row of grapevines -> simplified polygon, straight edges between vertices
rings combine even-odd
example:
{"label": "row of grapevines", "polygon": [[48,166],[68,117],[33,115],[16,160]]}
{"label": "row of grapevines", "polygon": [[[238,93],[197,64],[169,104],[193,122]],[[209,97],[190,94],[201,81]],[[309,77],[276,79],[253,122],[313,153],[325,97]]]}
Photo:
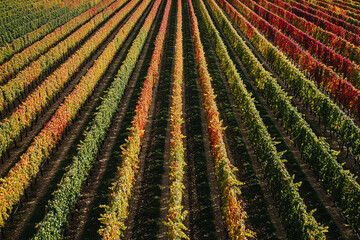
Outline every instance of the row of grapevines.
{"label": "row of grapevines", "polygon": [[353,33],[357,35],[359,35],[359,27],[353,24],[351,24],[341,19],[331,16],[327,13],[323,12],[319,9],[315,9],[309,6],[305,6],[303,3],[304,1],[295,0],[297,1],[288,0],[284,0],[284,2],[290,4],[292,7],[312,15],[312,16],[316,16],[320,19],[325,21],[331,24],[333,24],[345,30]]}
{"label": "row of grapevines", "polygon": [[247,35],[249,39],[253,44],[262,54],[272,67],[289,85],[304,102],[309,105],[313,112],[321,119],[321,123],[334,132],[342,143],[349,148],[352,153],[360,160],[360,130],[356,125],[351,118],[347,116],[344,112],[316,87],[314,83],[306,78],[291,62],[287,60],[286,56],[269,42],[265,37],[255,30],[251,36]]}
{"label": "row of grapevines", "polygon": [[333,0],[330,2],[337,2],[342,4],[345,5],[352,7],[355,9],[359,9],[360,11],[360,5],[359,1],[355,0]]}
{"label": "row of grapevines", "polygon": [[118,32],[115,37],[95,62],[72,92],[68,95],[61,106],[57,110],[50,120],[36,137],[27,150],[20,158],[20,160],[9,172],[6,177],[0,179],[0,199],[1,203],[0,210],[0,227],[4,226],[5,220],[9,217],[9,213],[12,209],[13,205],[19,201],[25,190],[30,184],[31,180],[38,174],[39,167],[44,160],[50,156],[51,152],[60,140],[66,127],[70,125],[79,110],[86,100],[91,94],[109,64],[119,49],[150,2],[150,0],[142,2],[128,21]]}
{"label": "row of grapevines", "polygon": [[352,17],[353,19],[357,19],[359,20],[357,15],[356,12],[358,12],[354,9],[352,9],[352,14],[349,14],[350,12],[347,8],[346,6],[338,7],[341,6],[333,1],[322,0],[318,0],[314,2],[313,1],[314,8],[316,8],[315,6],[318,6],[322,8],[320,9],[326,9],[326,12],[334,14],[334,16],[339,15],[344,15],[341,17]]}
{"label": "row of grapevines", "polygon": [[[236,18],[236,22],[242,26],[241,29],[246,29],[246,31],[254,32],[255,27],[257,27],[275,44],[298,64],[299,64],[301,68],[306,70],[314,80],[321,84],[325,85],[326,89],[332,93],[342,104],[356,114],[360,114],[360,91],[335,73],[332,69],[319,62],[310,54],[303,50],[289,38],[254,13],[250,18],[248,14],[251,10],[246,7],[240,1],[234,0],[229,1],[234,4],[237,9],[246,16],[254,25],[253,27],[241,14],[234,14],[233,17]],[[227,10],[230,11],[237,11],[231,7],[226,1],[219,1],[224,5],[228,5]],[[250,33],[250,37],[254,34]]]}
{"label": "row of grapevines", "polygon": [[3,25],[15,20],[14,16],[21,16],[21,15],[25,16],[30,15],[32,11],[37,10],[47,3],[49,1],[43,0],[38,1],[32,0],[30,1],[23,2],[19,1],[14,1],[4,4],[5,1],[2,1],[0,7],[0,25]]}
{"label": "row of grapevines", "polygon": [[[17,8],[21,8],[22,6],[22,4],[16,4],[19,3],[23,3],[24,1],[25,0],[20,0],[16,2],[14,1],[8,0],[4,0],[0,2],[0,9],[2,12],[0,14],[7,13],[5,12],[10,11]],[[27,2],[31,3],[35,0],[30,0]]]}
{"label": "row of grapevines", "polygon": [[39,40],[58,27],[59,27],[85,11],[99,3],[102,0],[92,0],[92,1],[84,3],[84,7],[80,7],[71,9],[68,13],[64,14],[58,18],[53,19],[48,21],[48,22],[37,29],[22,36],[18,38],[12,40],[12,42],[1,47],[0,48],[0,64],[1,64],[8,60],[12,56],[18,52],[19,52],[28,46]]}
{"label": "row of grapevines", "polygon": [[316,1],[317,6],[321,6],[323,9],[327,9],[327,12],[333,12],[333,15],[342,15],[345,17],[347,16],[357,21],[359,21],[360,20],[358,17],[358,12],[357,14],[355,9],[355,11],[350,11],[345,7],[340,7],[335,3],[331,4],[327,2],[320,0],[318,1]]}
{"label": "row of grapevines", "polygon": [[[40,58],[42,69],[42,73],[51,66],[58,61],[60,56],[66,55],[67,50],[72,48],[77,45],[79,41],[81,41],[83,37],[97,26],[102,20],[106,19],[106,16],[110,16],[105,12],[96,16],[100,21],[98,24],[95,17],[92,21],[93,26],[89,23],[80,28],[86,29],[86,31],[78,29],[83,35],[78,36],[74,39],[71,40],[70,36],[67,41],[72,43],[64,45],[65,41],[61,45],[66,49],[60,49],[57,47],[57,52],[55,49],[51,50],[63,55],[55,56],[52,55],[50,60],[44,55],[50,48],[53,45],[90,19],[94,17],[99,12],[100,12],[113,2],[115,0],[105,0],[77,17],[76,17],[47,35],[42,39],[31,45],[19,53],[14,55],[6,62],[0,66],[0,83],[4,83],[11,78],[27,65],[42,55],[44,56]],[[32,78],[36,78],[35,74]]]}
{"label": "row of grapevines", "polygon": [[304,6],[304,5],[301,0],[300,2],[299,0],[295,1],[289,0],[285,0],[285,2],[286,2],[292,5],[292,6],[307,12],[325,20],[354,33],[358,35],[359,35],[360,31],[359,27],[353,24],[351,24],[341,19],[331,16],[328,14],[324,12],[319,9],[315,9],[310,6]]}
{"label": "row of grapevines", "polygon": [[[26,1],[24,0],[15,1],[11,0],[4,0],[0,2],[0,4],[1,10],[6,9],[4,10],[9,10],[11,9],[21,7],[16,3],[21,3]],[[29,0],[29,2],[33,1],[34,0]]]}
{"label": "row of grapevines", "polygon": [[[26,5],[31,4],[36,4],[37,1],[32,0],[26,1],[26,3],[24,3],[25,1],[24,0],[14,1],[6,0],[4,0],[0,2],[0,16],[1,18],[7,15],[7,13],[12,13],[13,11],[17,11],[17,9],[21,9],[29,7]],[[38,1],[40,4],[42,4],[42,1]]]}
{"label": "row of grapevines", "polygon": [[[148,112],[152,102],[153,87],[159,72],[159,67],[161,59],[171,5],[172,1],[168,0],[164,12],[159,31],[156,37],[155,46],[151,61],[144,84],[139,97],[135,111],[135,115],[132,121],[132,127],[130,128],[130,132],[125,144],[122,147],[122,166],[118,168],[119,179],[113,184],[111,196],[111,201],[109,205],[105,206],[105,211],[101,216],[100,220],[103,225],[101,227],[98,232],[102,237],[102,239],[120,239],[123,235],[125,228],[125,221],[128,215],[128,208],[136,178],[139,166],[139,160],[138,156],[140,151],[148,117]],[[161,0],[156,0],[156,2],[161,2]]]}
{"label": "row of grapevines", "polygon": [[[59,60],[67,56],[71,50],[78,46],[80,42],[98,26],[107,19],[118,9],[123,6],[126,0],[118,0],[110,6],[102,13],[97,14],[96,16],[65,39],[35,61],[30,63],[30,65],[24,69],[8,82],[4,85],[0,87],[0,111],[13,102],[22,94],[28,86],[34,82],[43,74],[56,65]],[[12,66],[7,66],[3,69],[0,68],[2,80],[3,81],[9,70],[14,73],[21,69],[17,67],[16,61]],[[92,52],[90,48],[85,56],[89,57]],[[116,24],[112,24],[115,29]],[[11,70],[14,65],[15,69]],[[110,21],[109,25],[113,21]]]}
{"label": "row of grapevines", "polygon": [[242,3],[248,5],[246,6],[254,11],[252,12],[248,12],[248,17],[251,18],[261,17],[273,26],[280,30],[284,34],[290,38],[296,43],[315,57],[320,61],[326,65],[331,67],[344,78],[346,78],[348,82],[352,83],[355,88],[360,88],[360,67],[347,59],[338,54],[333,50],[329,48],[304,32],[298,29],[282,18],[267,10],[256,3],[252,0],[243,0]]}
{"label": "row of grapevines", "polygon": [[[38,1],[34,0],[27,0],[29,1],[23,0],[16,0],[18,1],[10,0],[4,0],[0,2],[0,9],[1,11],[0,16],[7,15],[8,12],[12,13],[14,10],[15,12],[19,9],[24,9],[30,8],[29,5],[35,7],[40,7],[44,5],[50,6],[57,5],[64,5],[65,0],[42,0]],[[79,2],[83,0],[81,0],[76,0],[73,2]]]}
{"label": "row of grapevines", "polygon": [[357,1],[349,1],[351,0],[347,1],[335,0],[331,0],[330,3],[336,3],[342,6],[347,6],[353,9],[355,9],[360,10],[360,9],[359,5]]}
{"label": "row of grapevines", "polygon": [[[57,4],[53,5],[54,6],[49,5],[45,5],[42,10],[36,11],[32,11],[32,14],[27,18],[23,18],[16,15],[15,19],[10,23],[0,27],[0,46],[4,46],[7,43],[11,43],[13,40],[22,36],[25,34],[35,30],[45,24],[52,19],[60,17],[65,14],[69,13],[69,8],[65,6],[61,6],[61,1],[57,1]],[[85,7],[85,9],[79,6],[80,13],[87,9],[89,6]],[[87,6],[86,2],[84,6]]]}
{"label": "row of grapevines", "polygon": [[17,9],[18,11],[13,14],[9,22],[6,22],[0,25],[0,34],[4,37],[8,34],[13,32],[21,26],[22,27],[31,23],[35,25],[38,23],[35,23],[46,16],[46,15],[53,14],[56,16],[65,10],[61,5],[60,7],[60,1],[52,1],[53,4],[45,4],[44,1],[40,1],[40,5],[39,3],[32,4],[28,4],[25,8]]}
{"label": "row of grapevines", "polygon": [[360,10],[352,8],[353,7],[348,6],[341,2],[333,1],[329,3],[327,2],[321,1],[322,4],[326,4],[331,6],[335,6],[342,9],[346,10],[347,15],[351,15],[352,17],[357,19],[360,20]]}
{"label": "row of grapevines", "polygon": [[[312,215],[312,213],[307,213],[305,204],[299,194],[298,189],[298,185],[293,182],[293,179],[287,171],[281,158],[281,153],[277,152],[275,145],[261,118],[253,100],[247,90],[233,62],[229,56],[227,49],[207,11],[202,0],[200,5],[209,34],[215,48],[219,60],[229,82],[230,88],[238,107],[245,126],[248,132],[252,144],[262,164],[263,169],[273,195],[276,200],[278,208],[287,227],[289,236],[296,237],[298,239],[311,239],[311,237],[318,239],[325,238],[323,227],[319,225]],[[221,13],[216,3],[212,1],[211,6],[216,15],[224,17]]]}
{"label": "row of grapevines", "polygon": [[[342,209],[352,224],[355,229],[360,230],[360,187],[351,173],[343,168],[337,161],[335,153],[331,151],[329,145],[323,140],[318,138],[312,130],[308,123],[303,119],[301,114],[297,110],[291,103],[291,100],[272,76],[263,67],[231,25],[222,19],[219,19],[224,30],[232,44],[238,55],[250,71],[249,72],[257,83],[259,88],[267,99],[274,112],[281,120],[286,130],[290,132],[293,137],[295,142],[300,148],[305,159],[318,175],[327,190]],[[232,19],[236,19],[236,25],[240,26],[239,13],[230,5],[224,0],[220,0],[225,7],[225,9]],[[250,36],[254,35],[255,28],[251,30]],[[246,32],[248,32],[246,28],[242,28]]]}
{"label": "row of grapevines", "polygon": [[[357,9],[359,5],[358,4],[356,1],[331,1],[321,0],[317,0],[321,5],[328,8],[329,9],[333,9],[332,6],[335,7],[340,8],[345,10],[349,10],[356,14],[356,17],[353,18],[359,18],[358,14],[360,9]],[[349,15],[348,12],[347,15]]]}
{"label": "row of grapevines", "polygon": [[332,2],[324,0],[317,0],[317,1],[313,3],[322,8],[328,10],[325,12],[333,12],[334,17],[335,16],[340,15],[344,15],[341,17],[350,17],[355,20],[359,21],[360,20],[358,14],[360,12],[355,9],[351,9],[350,7],[344,6],[341,5],[332,1]]}
{"label": "row of grapevines", "polygon": [[241,205],[241,201],[237,198],[241,193],[239,187],[241,184],[236,178],[235,173],[236,169],[230,162],[228,158],[226,148],[223,139],[223,129],[222,124],[219,118],[219,114],[215,100],[215,96],[211,84],[212,79],[207,69],[207,65],[198,27],[198,23],[191,0],[188,0],[192,33],[192,39],[194,44],[195,58],[200,80],[200,84],[204,107],[205,109],[209,136],[210,144],[214,159],[215,170],[215,174],[217,178],[217,183],[221,200],[222,210],[224,217],[224,224],[230,239],[245,239],[248,237],[252,237],[254,234],[245,227],[245,220],[247,215]]}
{"label": "row of grapevines", "polygon": [[[332,9],[327,8],[318,2],[316,1],[312,2],[302,1],[297,0],[305,6],[309,8],[309,12],[313,14],[317,15],[317,13],[321,14],[324,13],[331,17],[343,20],[349,24],[353,24],[357,26],[359,26],[360,24],[359,20],[358,20],[354,18],[350,15],[347,15],[346,11],[342,10],[344,9],[338,9],[341,11],[337,11],[332,8]],[[322,16],[324,18],[328,17],[324,15],[319,15]]]}
{"label": "row of grapevines", "polygon": [[312,22],[318,26],[339,36],[340,36],[350,42],[357,46],[359,46],[360,42],[360,38],[359,36],[340,27],[327,21],[312,14],[306,12],[302,10],[295,7],[293,7],[289,4],[283,1],[273,0],[268,0],[287,10],[295,14],[300,17],[304,18],[309,21]]}
{"label": "row of grapevines", "polygon": [[182,7],[181,0],[177,0],[177,15],[175,52],[174,61],[174,71],[173,76],[174,76],[172,93],[171,122],[170,156],[169,161],[169,169],[170,167],[169,175],[170,189],[169,206],[166,225],[168,230],[168,239],[189,239],[187,235],[183,231],[187,229],[183,222],[187,216],[187,211],[183,211],[182,198],[183,200],[183,194],[185,187],[183,183],[184,169],[183,169],[186,164],[184,157],[184,151],[182,130],[181,129],[184,121],[182,116],[183,112],[182,90],[183,84],[183,50],[182,17]]}
{"label": "row of grapevines", "polygon": [[327,14],[332,17],[340,19],[347,22],[347,23],[357,25],[355,26],[360,26],[360,22],[357,16],[355,17],[354,18],[354,14],[349,14],[350,12],[345,10],[345,9],[337,7],[332,4],[325,4],[321,1],[308,2],[303,0],[299,2],[306,6],[308,6],[312,8],[312,13],[315,14],[319,10]]}
{"label": "row of grapevines", "polygon": [[310,35],[314,38],[331,48],[336,52],[341,55],[356,63],[356,64],[360,64],[360,48],[340,37],[328,31],[324,30],[320,27],[310,22],[305,19],[300,17],[266,0],[258,0],[257,3],[261,5],[268,10],[276,14],[303,31]]}
{"label": "row of grapevines", "polygon": [[[38,87],[27,98],[9,118],[3,120],[0,124],[0,139],[1,143],[0,148],[0,156],[9,148],[14,141],[21,133],[25,129],[30,126],[32,122],[36,119],[43,109],[55,95],[61,91],[66,83],[70,80],[72,75],[78,70],[81,65],[100,45],[116,27],[120,22],[137,4],[140,0],[133,0],[126,5],[109,21],[100,29],[78,50],[62,65]],[[120,5],[123,0],[120,0]]]}
{"label": "row of grapevines", "polygon": [[71,164],[62,179],[57,190],[53,193],[53,199],[48,202],[45,216],[39,225],[39,227],[33,239],[61,239],[61,229],[66,226],[67,219],[75,204],[80,194],[83,184],[86,179],[90,169],[95,162],[101,144],[105,137],[112,122],[112,120],[119,106],[125,89],[134,69],[147,37],[151,26],[158,10],[160,1],[152,6],[152,8],[137,36],[133,42],[130,49],[117,74],[114,80],[111,84],[98,109],[88,131],[84,132],[84,140],[79,144],[77,152]]}

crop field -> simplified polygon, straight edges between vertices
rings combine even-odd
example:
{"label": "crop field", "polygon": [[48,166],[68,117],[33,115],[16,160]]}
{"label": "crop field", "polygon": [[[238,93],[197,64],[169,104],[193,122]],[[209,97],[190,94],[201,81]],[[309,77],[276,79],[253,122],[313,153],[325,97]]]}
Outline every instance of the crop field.
{"label": "crop field", "polygon": [[0,240],[103,239],[135,239],[139,240],[164,239],[269,239],[313,240],[326,239],[360,240],[360,234],[360,4],[359,0],[1,0],[0,5]]}

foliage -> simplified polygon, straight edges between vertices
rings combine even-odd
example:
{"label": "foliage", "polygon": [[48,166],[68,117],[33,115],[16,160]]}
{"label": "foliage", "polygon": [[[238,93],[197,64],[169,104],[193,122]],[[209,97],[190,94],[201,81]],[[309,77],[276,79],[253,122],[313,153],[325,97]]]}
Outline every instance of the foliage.
{"label": "foliage", "polygon": [[[0,139],[2,139],[3,143],[0,147],[0,158],[4,153],[19,136],[23,130],[30,126],[35,121],[37,117],[49,103],[65,86],[71,79],[72,76],[78,71],[81,66],[102,43],[125,17],[136,5],[140,0],[132,0],[111,18],[112,20],[105,23],[103,27],[96,32],[92,37],[85,42],[83,46],[79,49],[64,63],[49,76],[45,79],[43,83],[34,90],[19,106],[11,115],[0,123]],[[5,97],[0,102],[0,106],[6,101],[5,98],[15,100],[17,95],[24,90],[24,85],[20,84],[24,79],[27,86],[32,80],[32,74],[36,74],[39,72],[25,69],[26,74],[19,74],[19,78],[14,79],[3,87],[13,90],[7,92],[9,96],[0,93],[0,98]],[[36,61],[31,64],[41,69],[40,62]],[[115,11],[120,6],[112,5],[113,10],[110,10],[109,14]],[[119,0],[120,5],[123,0]],[[78,36],[76,33],[74,37]]]}
{"label": "foliage", "polygon": [[[226,75],[233,95],[239,109],[243,121],[248,133],[253,146],[261,162],[272,193],[277,201],[278,208],[288,230],[289,236],[295,236],[300,239],[310,239],[314,238],[321,239],[325,238],[324,229],[315,219],[312,214],[306,211],[306,206],[299,194],[297,184],[293,183],[293,178],[287,170],[281,158],[282,154],[277,152],[275,145],[261,118],[253,100],[247,90],[235,67],[219,34],[207,13],[205,5],[201,1],[201,9],[205,17],[205,22],[209,32],[210,38],[214,43],[216,52]],[[210,5],[217,18],[224,18],[214,1],[211,1]]]}
{"label": "foliage", "polygon": [[[360,187],[352,174],[342,168],[342,166],[337,162],[335,154],[330,149],[329,145],[323,140],[318,138],[312,130],[308,123],[303,119],[301,114],[292,106],[289,98],[269,72],[265,70],[231,25],[229,21],[225,20],[217,11],[217,17],[232,45],[248,69],[252,69],[251,74],[254,79],[257,83],[259,88],[267,99],[277,117],[281,119],[286,130],[290,132],[302,152],[305,159],[318,175],[325,187],[345,213],[355,229],[360,229]],[[259,34],[247,21],[243,24],[239,14],[235,9],[224,0],[219,0],[232,19],[236,18],[236,25],[249,26],[243,30],[250,39]]]}
{"label": "foliage", "polygon": [[349,117],[328,97],[319,90],[317,88],[313,82],[309,80],[298,70],[294,64],[288,60],[285,55],[270,43],[267,39],[257,32],[255,31],[249,39],[260,52],[277,73],[281,76],[304,102],[304,103],[309,105],[313,112],[321,119],[321,123],[334,132],[342,143],[349,148],[351,152],[355,155],[357,159],[360,159],[360,130],[353,120]]}
{"label": "foliage", "polygon": [[269,1],[263,0],[259,0],[258,3],[268,10],[282,18],[308,34],[332,49],[339,54],[347,58],[357,64],[360,64],[360,48],[343,38],[318,26],[313,23],[308,21],[304,18],[302,18],[291,12],[277,5],[277,0],[272,0],[273,4]]}
{"label": "foliage", "polygon": [[[57,28],[69,21],[73,18],[78,15],[83,11],[88,9],[98,4],[100,0],[93,0],[89,2],[85,1],[84,7],[71,8],[69,12],[64,14],[57,18],[51,19],[43,25],[35,30],[15,39],[10,43],[7,44],[0,48],[0,63],[2,64],[12,56],[26,48],[28,46],[34,43],[53,31]],[[4,13],[9,14],[9,18],[13,14],[11,13]],[[19,1],[17,2],[20,6]],[[39,0],[35,2],[40,2]]]}
{"label": "foliage", "polygon": [[174,77],[172,93],[171,120],[171,128],[170,151],[169,165],[170,193],[169,206],[166,225],[168,230],[168,239],[190,239],[183,231],[187,229],[183,222],[187,216],[187,211],[182,211],[183,207],[182,203],[183,193],[185,187],[183,183],[184,169],[183,169],[186,164],[184,157],[183,137],[181,128],[184,121],[182,116],[183,108],[182,94],[183,80],[183,47],[182,40],[183,42],[182,25],[182,9],[181,0],[177,0],[177,23],[174,65],[174,71],[173,75]]}
{"label": "foliage", "polygon": [[71,93],[67,97],[54,114],[51,119],[34,139],[30,146],[23,155],[21,155],[20,160],[9,172],[6,177],[0,179],[0,199],[1,203],[0,212],[0,227],[4,226],[6,220],[9,216],[14,204],[19,202],[25,190],[30,184],[32,179],[36,177],[41,164],[45,159],[49,158],[52,151],[61,139],[65,129],[70,125],[81,107],[89,97],[114,56],[125,40],[133,28],[143,12],[149,3],[149,1],[144,1],[134,14],[130,18],[127,22],[118,32],[115,37],[95,62],[94,64],[82,78],[79,83]]}
{"label": "foliage", "polygon": [[[355,88],[355,87],[339,76],[330,68],[321,63],[308,53],[303,50],[290,39],[267,22],[259,17],[243,4],[240,1],[234,0],[229,1],[234,4],[235,8],[228,3],[226,4],[222,1],[219,2],[226,5],[226,10],[230,11],[234,20],[246,34],[248,34],[252,37],[256,27],[258,27],[279,49],[285,53],[298,64],[301,68],[306,70],[315,81],[323,85],[329,91],[346,107],[358,115],[360,114],[360,91]],[[236,8],[250,20],[249,23],[241,14],[235,14]],[[255,26],[251,25],[252,22]]]}
{"label": "foliage", "polygon": [[360,37],[358,35],[332,23],[316,15],[307,12],[303,10],[291,5],[286,1],[270,0],[278,5],[302,18],[304,18],[308,21],[311,22],[327,31],[334,33],[334,34],[343,38],[355,45],[359,46],[360,41]]}
{"label": "foliage", "polygon": [[[115,0],[106,0],[97,5],[71,20],[53,31],[40,40],[26,48],[22,51],[14,55],[7,61],[0,66],[0,83],[4,84],[5,83],[27,65],[28,65],[35,60],[40,57],[39,61],[42,68],[40,74],[45,72],[52,66],[57,63],[57,61],[67,54],[69,50],[70,50],[79,44],[83,38],[93,30],[112,13],[108,14],[109,10],[114,9],[110,7],[101,14],[98,13],[111,4]],[[65,37],[75,30],[77,30],[65,40],[61,42],[53,49],[50,47]],[[119,1],[113,5],[117,5],[122,6],[126,1]],[[30,64],[29,69],[30,67],[31,72],[35,71]],[[36,75],[32,75],[32,79],[36,79]],[[80,30],[75,29],[83,25]],[[45,54],[49,49],[51,53]],[[97,17],[93,17],[97,14],[98,14]],[[87,23],[91,18],[92,20]]]}
{"label": "foliage", "polygon": [[220,193],[225,226],[230,239],[246,239],[254,236],[254,233],[248,230],[245,225],[246,213],[242,207],[238,195],[242,193],[239,188],[241,184],[236,178],[235,173],[236,169],[229,161],[223,137],[223,130],[222,123],[219,118],[219,114],[215,100],[215,96],[211,84],[212,79],[207,69],[207,65],[198,27],[198,23],[191,0],[188,0],[190,14],[190,18],[195,54],[195,58],[200,80],[200,85],[206,116],[210,145],[214,159],[215,171],[218,187]]}
{"label": "foliage", "polygon": [[[171,0],[169,0],[166,5],[161,24],[155,43],[155,47],[145,81],[136,106],[135,113],[129,135],[124,146],[121,146],[122,150],[122,166],[118,168],[119,179],[113,184],[111,196],[111,203],[105,207],[105,213],[101,216],[100,220],[103,225],[100,229],[99,232],[103,239],[117,239],[121,238],[126,227],[124,223],[128,215],[128,209],[130,198],[131,200],[133,186],[135,185],[137,172],[139,167],[139,160],[138,156],[140,151],[148,117],[148,112],[152,102],[153,87],[159,72],[159,67],[161,59],[168,21],[171,4]],[[156,0],[157,5],[161,4],[161,0]],[[156,14],[156,10],[150,14]]]}
{"label": "foliage", "polygon": [[[119,0],[107,8],[107,10],[99,14],[74,32],[70,36],[43,55],[42,55],[35,61],[31,62],[29,66],[24,69],[12,79],[10,80],[4,85],[0,87],[0,93],[3,97],[0,101],[0,111],[13,102],[32,84],[43,74],[50,70],[59,60],[67,56],[74,47],[75,47],[89,34],[99,25],[109,17],[126,2],[124,0]],[[93,37],[85,43],[89,45],[92,40],[92,47],[87,46],[88,48],[86,53],[84,47],[77,51],[70,59],[74,58],[74,55],[81,54],[83,55],[81,59],[82,60],[87,59],[96,48],[95,46],[99,44],[106,39],[97,34],[97,37]],[[18,62],[12,64],[10,59],[10,65],[5,64],[1,77],[3,79],[8,74],[12,75],[15,71],[19,70],[22,64],[24,63]],[[64,64],[62,64],[60,68],[71,76],[80,66],[81,61],[73,62],[70,66],[66,64],[69,60]],[[105,28],[101,28],[104,34],[110,30],[115,28],[116,24],[109,22]],[[124,15],[117,15],[117,18],[121,19],[125,17]],[[16,69],[11,70],[12,66]],[[23,61],[29,63],[26,59]]]}
{"label": "foliage", "polygon": [[254,11],[248,13],[250,14],[246,16],[251,16],[251,18],[257,17],[261,17],[265,20],[270,24],[280,30],[284,34],[290,38],[296,43],[315,57],[319,61],[320,61],[327,66],[331,67],[339,74],[348,81],[353,84],[354,87],[359,88],[360,86],[360,67],[334,51],[315,39],[304,32],[298,29],[293,25],[288,22],[284,19],[278,16],[266,9],[262,7],[258,4],[252,0],[245,0],[241,3],[248,5],[246,6]]}
{"label": "foliage", "polygon": [[[46,208],[46,214],[44,218],[40,223],[36,234],[33,239],[47,239],[51,236],[51,239],[60,238],[61,229],[66,225],[67,219],[75,204],[80,194],[81,189],[89,171],[96,160],[97,153],[109,129],[112,120],[120,104],[127,83],[130,78],[145,42],[152,23],[155,17],[155,14],[150,14],[145,21],[150,23],[144,25],[133,42],[131,47],[124,61],[101,103],[89,128],[84,134],[85,138],[78,146],[78,151],[71,164],[61,181],[57,190],[53,193],[54,197],[49,202]],[[157,10],[158,6],[154,5],[153,12]]]}

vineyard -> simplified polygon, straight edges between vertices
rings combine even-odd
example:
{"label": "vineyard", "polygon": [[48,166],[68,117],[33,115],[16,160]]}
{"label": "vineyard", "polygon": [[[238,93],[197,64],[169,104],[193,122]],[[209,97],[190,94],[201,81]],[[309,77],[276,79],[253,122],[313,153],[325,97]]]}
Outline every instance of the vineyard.
{"label": "vineyard", "polygon": [[17,0],[2,0],[0,7],[0,240],[85,239],[305,239],[360,240],[360,53],[360,0]]}

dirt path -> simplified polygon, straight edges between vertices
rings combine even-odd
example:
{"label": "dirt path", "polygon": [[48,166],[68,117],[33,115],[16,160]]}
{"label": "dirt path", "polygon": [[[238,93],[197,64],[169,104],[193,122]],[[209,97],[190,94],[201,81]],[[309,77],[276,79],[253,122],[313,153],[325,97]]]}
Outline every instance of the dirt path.
{"label": "dirt path", "polygon": [[[143,65],[140,69],[135,87],[133,89],[133,93],[131,97],[117,138],[115,146],[112,150],[110,159],[106,171],[95,196],[94,202],[90,211],[83,234],[80,239],[89,239],[98,238],[97,230],[100,226],[98,219],[103,210],[99,205],[105,205],[109,203],[109,195],[111,192],[109,189],[114,181],[118,178],[116,169],[120,164],[119,160],[121,160],[121,150],[119,146],[123,145],[129,134],[129,129],[131,126],[131,122],[133,119],[135,109],[140,92],[151,61],[152,52],[153,52],[156,35],[160,26],[160,19],[157,19],[153,35],[147,42],[149,49],[141,57],[143,60]],[[132,226],[128,222],[134,221],[134,212],[132,210],[137,203],[137,185],[136,185],[130,202],[129,215],[125,226]],[[140,160],[139,171],[137,179],[137,183],[142,179],[144,162]],[[149,136],[148,129],[146,129],[143,148],[147,148],[146,140]],[[151,127],[152,122],[147,123],[147,127]],[[142,155],[140,155],[140,159],[143,159]],[[159,11],[162,11],[160,7]],[[129,234],[127,231],[125,234]]]}
{"label": "dirt path", "polygon": [[[169,115],[168,125],[166,131],[165,149],[164,162],[164,173],[162,179],[162,192],[161,196],[160,217],[160,230],[158,235],[158,239],[166,240],[168,238],[167,234],[168,234],[167,228],[163,222],[167,222],[167,216],[169,207],[168,202],[170,197],[169,182],[169,169],[170,147],[171,132],[170,119]],[[183,211],[189,211],[190,207],[189,202],[189,193],[188,195],[190,185],[187,177],[188,175],[188,167],[184,165],[184,169],[183,183],[185,187],[183,194],[183,202],[182,200]],[[182,118],[185,119],[187,118],[185,113],[186,97],[185,87],[183,83],[182,90],[182,101],[183,105],[182,114]],[[186,131],[185,124],[183,124],[182,133],[185,137],[183,142],[184,152],[184,157],[186,163],[187,161],[187,149],[186,138],[187,134]],[[189,215],[187,215],[183,223],[188,230],[184,230],[185,234],[189,237],[189,225],[190,227]],[[171,82],[170,93],[173,91],[174,84],[174,76],[172,73]],[[176,0],[174,2],[174,12],[176,9],[176,15],[179,10],[177,6]],[[175,59],[172,64],[171,71],[174,74]],[[172,98],[171,94],[170,95],[170,101],[169,106],[172,106]],[[183,56],[185,55],[184,48],[183,50]],[[175,27],[177,23],[175,19]],[[174,29],[175,33],[178,29]],[[169,113],[170,113],[170,108],[168,109]]]}
{"label": "dirt path", "polygon": [[[160,224],[159,228],[158,239],[162,240],[166,240],[167,238],[167,229],[164,223],[165,222],[167,221],[167,215],[169,207],[168,204],[170,196],[170,192],[169,171],[170,146],[171,131],[170,122],[168,118],[168,122],[166,127],[165,146],[164,145],[165,150],[164,154],[163,171],[161,183],[161,194],[160,211],[159,224]],[[173,78],[171,78],[171,85],[170,89],[174,88],[173,87]],[[169,106],[171,106],[171,101],[170,99]],[[170,113],[170,107],[168,111]],[[172,6],[175,7],[175,4]]]}
{"label": "dirt path", "polygon": [[[58,149],[51,157],[50,164],[45,167],[42,172],[42,176],[39,176],[32,190],[28,192],[28,196],[23,202],[23,206],[15,215],[12,222],[7,225],[4,232],[4,239],[8,239],[10,235],[12,239],[23,239],[31,236],[34,232],[34,227],[35,223],[41,220],[44,213],[44,209],[43,205],[45,205],[56,185],[64,172],[64,168],[71,160],[71,156],[75,153],[74,144],[78,143],[80,137],[86,123],[88,122],[92,112],[96,106],[97,102],[104,91],[113,78],[112,78],[125,55],[132,41],[135,36],[136,30],[134,30],[127,40],[123,47],[116,56],[90,98],[86,106],[81,111],[71,127],[65,139],[59,144]],[[107,40],[105,46],[112,40],[116,33],[116,30]],[[96,55],[100,54],[103,48],[100,48]],[[118,26],[117,30],[120,30],[121,25]],[[85,74],[87,69],[84,70]],[[80,78],[82,76],[76,76]]]}
{"label": "dirt path", "polygon": [[[190,209],[190,198],[189,194],[191,187],[189,179],[188,155],[189,155],[188,148],[188,142],[185,140],[183,140],[184,152],[184,158],[187,165],[184,166],[183,171],[184,169],[183,183],[185,187],[183,195],[183,211],[187,211],[188,213],[183,223],[187,228],[187,230],[184,230],[185,234],[190,237],[190,219],[189,215]],[[186,109],[187,101],[186,103],[187,94],[184,82],[184,78],[183,80],[183,84],[182,91],[183,96],[182,98],[183,106],[183,110],[182,108],[184,122],[182,128],[182,134],[186,137],[183,139],[187,139],[188,134],[186,126],[185,119],[188,119],[188,116],[186,114]],[[183,71],[183,78],[185,74]],[[183,50],[183,54],[185,53]],[[184,11],[183,7],[182,10]],[[193,185],[192,188],[194,187]]]}
{"label": "dirt path", "polygon": [[157,111],[155,110],[154,99],[156,96],[158,91],[159,81],[154,84],[153,93],[153,103],[149,110],[148,122],[147,123],[143,140],[143,145],[140,152],[139,157],[140,160],[139,165],[139,170],[138,174],[129,206],[129,214],[127,219],[125,223],[126,229],[124,236],[125,239],[132,239],[133,229],[136,226],[138,208],[144,207],[140,202],[141,192],[144,184],[148,184],[143,182],[144,176],[149,169],[146,169],[146,159],[145,157],[150,147],[151,143],[150,139],[152,139],[152,130],[154,122],[153,119]]}
{"label": "dirt path", "polygon": [[[65,86],[65,88],[50,102],[48,107],[44,108],[41,114],[37,118],[36,122],[33,122],[32,126],[24,130],[19,140],[17,140],[15,145],[3,156],[2,160],[3,162],[0,169],[0,175],[1,177],[5,176],[18,160],[19,157],[24,153],[31,143],[34,138],[42,129],[45,123],[49,121],[60,105],[64,100],[67,95],[72,91],[86,73],[88,69],[92,66],[94,62],[99,56],[108,44],[115,36],[116,32],[125,24],[127,20],[136,9],[135,7],[128,15],[117,27],[109,36],[105,42],[101,44],[97,51],[94,52],[89,59],[85,61],[83,65],[78,69],[80,69]],[[94,31],[91,35],[95,34]],[[97,29],[99,29],[100,25]]]}

